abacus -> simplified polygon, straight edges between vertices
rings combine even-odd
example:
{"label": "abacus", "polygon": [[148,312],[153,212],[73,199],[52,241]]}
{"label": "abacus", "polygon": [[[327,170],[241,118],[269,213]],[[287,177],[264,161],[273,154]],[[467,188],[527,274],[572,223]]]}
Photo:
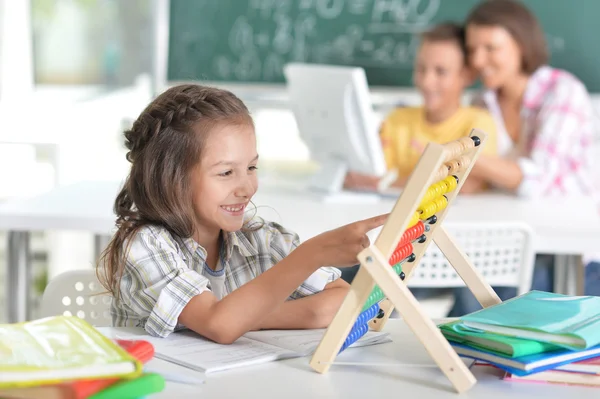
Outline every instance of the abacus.
{"label": "abacus", "polygon": [[455,243],[442,225],[446,213],[469,174],[487,139],[487,133],[474,129],[469,136],[444,144],[429,143],[419,160],[374,244],[359,253],[360,267],[353,281],[349,292],[323,337],[310,362],[312,368],[321,373],[327,372],[338,354],[366,333],[370,327],[376,330],[382,329],[395,306],[404,320],[459,393],[466,391],[474,385],[476,380],[431,319],[421,309],[419,304],[406,285],[413,271],[429,244],[433,240],[484,308],[499,303],[500,299],[463,252]]}

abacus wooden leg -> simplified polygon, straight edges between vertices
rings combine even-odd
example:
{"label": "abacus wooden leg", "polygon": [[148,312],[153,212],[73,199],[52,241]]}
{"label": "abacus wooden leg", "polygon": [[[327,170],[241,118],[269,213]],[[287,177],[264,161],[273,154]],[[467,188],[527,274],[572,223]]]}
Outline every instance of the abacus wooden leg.
{"label": "abacus wooden leg", "polygon": [[467,255],[460,249],[449,235],[444,226],[439,226],[433,234],[433,240],[463,280],[468,288],[470,289],[480,304],[484,308],[500,303],[501,300],[493,289],[485,280],[479,271],[471,262]]}
{"label": "abacus wooden leg", "polygon": [[369,321],[368,325],[372,330],[377,331],[381,331],[385,325],[390,316],[394,309],[393,304],[387,299],[385,299],[380,302],[380,309],[384,311],[384,315],[381,319],[376,317]]}
{"label": "abacus wooden leg", "polygon": [[366,302],[375,286],[373,279],[369,273],[365,269],[362,264],[353,280],[349,291],[345,299],[333,320],[330,324],[325,333],[310,362],[310,366],[319,373],[324,373],[328,371],[332,363],[339,352],[354,323],[361,312],[362,308]]}
{"label": "abacus wooden leg", "polygon": [[385,257],[373,246],[366,249],[359,254],[359,259],[361,263],[401,314],[405,322],[419,339],[430,355],[451,382],[458,393],[466,391],[472,387],[476,382],[475,378],[430,318],[422,312],[417,300],[406,286],[387,264]]}

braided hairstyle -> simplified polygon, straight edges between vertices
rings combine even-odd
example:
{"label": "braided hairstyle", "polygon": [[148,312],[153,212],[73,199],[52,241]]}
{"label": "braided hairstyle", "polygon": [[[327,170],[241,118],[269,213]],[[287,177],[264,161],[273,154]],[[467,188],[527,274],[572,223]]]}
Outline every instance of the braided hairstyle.
{"label": "braided hairstyle", "polygon": [[239,98],[227,91],[198,85],[188,84],[170,88],[150,103],[133,124],[132,128],[124,132],[127,151],[126,159],[131,163],[131,170],[114,203],[117,231],[100,258],[97,274],[104,287],[114,296],[118,297],[120,283],[131,238],[145,225],[160,225],[175,235],[184,238],[192,237],[194,230],[194,217],[190,177],[191,171],[200,161],[204,145],[210,132],[223,125],[253,125],[252,119],[247,108]]}

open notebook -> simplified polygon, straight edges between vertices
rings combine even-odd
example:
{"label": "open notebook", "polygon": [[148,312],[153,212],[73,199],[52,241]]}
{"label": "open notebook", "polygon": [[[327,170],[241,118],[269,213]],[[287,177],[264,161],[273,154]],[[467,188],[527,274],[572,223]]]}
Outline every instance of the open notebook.
{"label": "open notebook", "polygon": [[[194,370],[209,373],[290,358],[308,356],[315,351],[323,336],[325,329],[315,330],[266,330],[247,333],[232,344],[228,345],[218,344],[190,331],[176,332],[165,338],[156,338],[143,335],[143,339],[154,344],[156,357]],[[391,341],[388,333],[369,331],[349,348],[377,344]],[[111,330],[123,338],[140,337],[129,330],[116,328]]]}

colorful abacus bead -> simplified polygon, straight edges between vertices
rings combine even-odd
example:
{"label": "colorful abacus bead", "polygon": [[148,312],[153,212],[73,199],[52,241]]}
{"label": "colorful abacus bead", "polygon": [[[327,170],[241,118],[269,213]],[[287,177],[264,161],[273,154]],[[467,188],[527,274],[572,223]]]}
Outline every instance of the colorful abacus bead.
{"label": "colorful abacus bead", "polygon": [[426,223],[431,225],[436,223],[437,221],[437,216],[435,215],[431,216],[430,218],[426,219]]}
{"label": "colorful abacus bead", "polygon": [[447,165],[449,174],[453,174],[459,172],[460,168],[460,164],[458,160],[457,159],[453,159],[455,160],[452,160],[445,165]]}
{"label": "colorful abacus bead", "polygon": [[460,164],[460,171],[464,171],[470,163],[470,158],[464,155],[460,157],[459,156],[458,160]]}
{"label": "colorful abacus bead", "polygon": [[[382,300],[385,296],[383,292],[377,284],[373,289],[371,293],[363,306],[362,311],[365,311],[370,308],[373,304],[377,303]],[[392,268],[395,274],[400,275],[402,272],[402,264],[398,263]]]}
{"label": "colorful abacus bead", "polygon": [[415,211],[412,216],[409,222],[408,226],[411,227],[415,225],[415,224],[419,222],[420,214],[418,211]]}
{"label": "colorful abacus bead", "polygon": [[401,247],[397,248],[392,255],[389,260],[389,264],[393,266],[397,264],[401,261],[409,256],[413,251],[413,247],[412,243],[409,242],[407,243]]}
{"label": "colorful abacus bead", "polygon": [[[462,148],[462,150],[461,152],[467,151],[475,147],[475,143],[473,139],[470,137],[463,137],[458,140]],[[460,154],[457,154],[457,158],[458,156]]]}
{"label": "colorful abacus bead", "polygon": [[436,202],[432,201],[419,208],[421,214],[420,218],[423,220],[427,219],[436,213],[437,209]]}
{"label": "colorful abacus bead", "polygon": [[446,165],[442,165],[438,170],[434,176],[435,176],[434,179],[436,181],[440,180],[448,176],[449,172],[447,167]]}
{"label": "colorful abacus bead", "polygon": [[357,319],[354,324],[355,326],[367,323],[377,315],[380,309],[379,303],[376,303],[372,305],[366,310],[361,312],[357,318]]}
{"label": "colorful abacus bead", "polygon": [[368,328],[368,324],[364,324],[354,328],[353,328],[344,342],[339,352],[341,352],[351,345],[359,339],[368,332],[369,326]]}
{"label": "colorful abacus bead", "polygon": [[417,221],[417,223],[406,230],[403,234],[396,248],[403,247],[406,243],[411,242],[419,238],[423,234],[425,230],[425,226],[422,221]]}
{"label": "colorful abacus bead", "polygon": [[452,175],[447,177],[443,180],[445,182],[448,188],[446,192],[447,193],[452,191],[455,189],[456,189],[458,183],[458,179],[456,176]]}

